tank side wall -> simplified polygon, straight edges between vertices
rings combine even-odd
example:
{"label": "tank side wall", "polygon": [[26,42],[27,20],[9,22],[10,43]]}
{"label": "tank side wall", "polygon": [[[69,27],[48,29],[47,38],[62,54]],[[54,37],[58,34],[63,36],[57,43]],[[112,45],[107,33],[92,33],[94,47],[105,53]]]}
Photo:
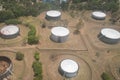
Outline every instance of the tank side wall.
{"label": "tank side wall", "polygon": [[68,35],[66,36],[57,36],[53,34],[51,34],[50,39],[56,42],[60,43],[64,42],[68,39]]}
{"label": "tank side wall", "polygon": [[55,21],[56,20],[60,20],[61,16],[55,17],[53,17],[46,15],[46,17],[44,17],[48,20],[54,20]]}
{"label": "tank side wall", "polygon": [[99,20],[104,20],[106,18],[104,17],[100,17],[94,16],[93,13],[91,17],[94,19]]}
{"label": "tank side wall", "polygon": [[5,39],[10,39],[15,38],[19,35],[20,31],[18,31],[18,32],[12,35],[7,35],[1,34],[1,37]]}
{"label": "tank side wall", "polygon": [[118,43],[120,39],[111,39],[106,37],[100,33],[99,35],[99,39],[104,42],[110,44],[114,44]]}

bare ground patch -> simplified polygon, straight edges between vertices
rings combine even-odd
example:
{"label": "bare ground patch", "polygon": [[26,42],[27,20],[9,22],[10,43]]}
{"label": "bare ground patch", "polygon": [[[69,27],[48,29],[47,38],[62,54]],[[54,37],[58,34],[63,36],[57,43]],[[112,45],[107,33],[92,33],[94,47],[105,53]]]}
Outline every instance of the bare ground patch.
{"label": "bare ground patch", "polygon": [[20,36],[19,34],[16,38],[10,39],[4,39],[0,37],[0,43],[1,41],[0,46],[1,47],[8,47],[17,46],[21,46],[26,38],[27,34],[29,30],[28,28],[22,25],[18,25],[18,26],[20,29]]}
{"label": "bare ground patch", "polygon": [[22,61],[17,61],[15,58],[15,53],[10,51],[1,51],[0,54],[0,56],[6,56],[10,58],[12,62],[13,66],[12,75],[10,75],[10,79],[13,80],[22,80],[23,76],[25,71],[24,72],[25,68],[25,64],[24,60]]}

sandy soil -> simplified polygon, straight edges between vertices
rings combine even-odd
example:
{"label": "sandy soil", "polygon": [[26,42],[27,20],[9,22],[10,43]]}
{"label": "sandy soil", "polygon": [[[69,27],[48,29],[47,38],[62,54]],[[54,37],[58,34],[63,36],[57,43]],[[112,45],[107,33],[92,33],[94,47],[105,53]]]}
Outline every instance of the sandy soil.
{"label": "sandy soil", "polygon": [[[19,34],[16,38],[10,39],[4,39],[0,37],[0,43],[1,41],[0,46],[1,47],[9,47],[16,46],[20,46],[24,43],[23,42],[26,38],[27,34],[29,30],[30,29],[22,25],[17,25],[20,29],[20,36]],[[0,28],[4,27],[5,26],[1,26]]]}
{"label": "sandy soil", "polygon": [[[43,59],[42,57],[42,62],[43,60],[44,62],[43,66],[44,72],[45,70],[44,76],[46,76],[44,80],[49,80],[47,79],[51,80],[55,80],[53,79],[60,80],[64,79],[64,77],[60,75],[59,71],[58,70],[60,62],[65,59],[71,59],[77,62],[79,66],[79,70],[77,76],[71,79],[78,80],[80,79],[85,80],[91,80],[92,79],[91,72],[92,74],[91,69],[89,65],[90,64],[85,63],[87,62],[83,60],[83,59],[76,55],[76,53],[72,52],[73,53],[69,52],[71,53],[64,52],[52,51],[50,51],[48,56],[46,56],[48,53],[47,51],[44,51],[43,54],[40,55],[43,57],[45,56],[47,57]],[[48,64],[49,61],[50,64]]]}
{"label": "sandy soil", "polygon": [[17,61],[15,58],[15,53],[10,51],[2,51],[1,49],[0,54],[0,56],[6,56],[10,58],[12,62],[13,66],[12,75],[9,77],[13,80],[21,80],[22,79],[22,75],[24,75],[24,71],[25,67],[24,69],[25,65],[24,61]]}
{"label": "sandy soil", "polygon": [[[120,29],[118,26],[109,24],[109,16],[107,16],[106,20],[101,21],[97,21],[91,18],[90,15],[91,11],[86,11],[82,17],[84,22],[84,26],[81,30],[80,28],[80,34],[74,34],[75,26],[77,24],[79,17],[72,18],[69,14],[68,12],[62,12],[62,17],[60,18],[64,21],[66,21],[64,24],[70,31],[71,32],[68,39],[65,43],[56,43],[50,40],[50,36],[51,32],[50,33],[51,28],[59,24],[63,25],[59,22],[50,22],[46,20],[45,19],[45,12],[40,14],[38,17],[28,17],[23,19],[27,22],[29,22],[34,25],[35,25],[37,32],[37,34],[40,38],[40,43],[37,45],[28,45],[28,44],[24,46],[20,43],[18,41],[18,44],[14,43],[14,40],[9,41],[12,42],[17,45],[10,46],[5,46],[0,44],[0,51],[4,50],[4,52],[1,52],[0,55],[4,55],[10,57],[12,60],[14,64],[13,74],[13,80],[33,80],[34,76],[33,77],[34,74],[32,68],[32,63],[34,60],[33,55],[34,57],[34,52],[37,51],[40,53],[40,61],[42,62],[43,66],[43,80],[62,80],[65,78],[61,76],[58,71],[58,67],[61,60],[68,58],[75,60],[79,64],[80,68],[77,76],[71,79],[77,80],[81,80],[79,79],[86,80],[102,80],[100,76],[101,76],[102,73],[106,71],[111,73],[112,76],[116,77],[116,72],[114,73],[111,68],[116,69],[116,68],[117,64],[119,64],[118,59],[119,61],[120,57],[117,57],[117,61],[114,57],[119,55],[120,51],[119,49],[120,45],[120,42],[119,44],[111,45],[101,42],[97,37],[98,34],[102,28],[107,27],[116,28],[114,29],[120,30]],[[25,56],[25,58],[23,61],[19,62],[15,60],[15,54],[11,52],[7,52],[6,50],[12,51],[11,50],[16,52],[19,51],[23,52]],[[46,28],[41,28],[41,25],[43,20],[46,22],[47,26]],[[21,35],[28,34],[26,33],[28,29],[23,28],[23,31],[21,31]],[[108,69],[108,65],[113,67]],[[47,25],[52,25],[52,27],[51,27]],[[24,38],[22,37],[21,37],[22,39]],[[2,41],[1,38],[0,41]],[[116,65],[116,66],[114,66],[112,65]],[[67,23],[67,27],[66,25]],[[112,63],[111,61],[112,59]],[[22,78],[21,76],[22,74]]]}

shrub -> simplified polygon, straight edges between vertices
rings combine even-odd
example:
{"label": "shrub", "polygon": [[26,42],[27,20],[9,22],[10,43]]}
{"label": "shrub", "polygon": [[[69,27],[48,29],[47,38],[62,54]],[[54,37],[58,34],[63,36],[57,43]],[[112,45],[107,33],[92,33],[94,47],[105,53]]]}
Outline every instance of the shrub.
{"label": "shrub", "polygon": [[29,35],[31,36],[28,36],[28,44],[32,44],[30,45],[35,44],[39,43],[39,38],[33,35]]}
{"label": "shrub", "polygon": [[6,20],[5,22],[7,25],[11,24],[18,25],[16,24],[21,24],[21,21],[20,21],[16,19],[8,19],[10,20]]}
{"label": "shrub", "polygon": [[104,72],[103,72],[101,76],[103,80],[113,80],[111,76],[108,74]]}
{"label": "shrub", "polygon": [[34,57],[37,62],[39,59],[39,53],[37,52],[35,52]]}
{"label": "shrub", "polygon": [[40,62],[38,61],[34,61],[33,64],[32,68],[33,66],[33,70],[35,74],[34,76],[37,76],[41,74],[42,72],[42,67]]}
{"label": "shrub", "polygon": [[23,60],[24,56],[25,55],[20,52],[17,52],[16,55],[16,59],[19,60]]}
{"label": "shrub", "polygon": [[32,35],[36,35],[36,30],[34,26],[30,25],[29,24],[30,31],[28,32],[28,36]]}
{"label": "shrub", "polygon": [[34,76],[35,76],[34,80],[42,80],[42,64],[38,61],[34,61],[32,67],[34,72]]}
{"label": "shrub", "polygon": [[35,60],[32,65],[32,66],[34,73],[34,79],[32,80],[42,80],[43,76],[42,78],[42,66],[41,62],[37,61],[39,60],[39,53],[37,52],[35,52],[34,56]]}
{"label": "shrub", "polygon": [[30,30],[28,33],[28,44],[32,44],[30,45],[34,44],[38,44],[39,43],[39,39],[36,35],[36,31],[35,27],[29,24],[28,23],[28,28],[29,26]]}

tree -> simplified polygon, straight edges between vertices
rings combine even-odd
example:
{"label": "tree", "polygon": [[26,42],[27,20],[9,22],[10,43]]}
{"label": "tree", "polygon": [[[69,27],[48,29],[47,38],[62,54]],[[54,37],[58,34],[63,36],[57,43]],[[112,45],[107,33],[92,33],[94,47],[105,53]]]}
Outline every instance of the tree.
{"label": "tree", "polygon": [[18,5],[12,9],[13,13],[14,13],[16,18],[21,16],[25,16],[27,13],[26,12],[26,8],[23,6]]}
{"label": "tree", "polygon": [[117,11],[119,8],[119,4],[114,1],[110,2],[108,6],[109,6],[110,10],[112,13]]}
{"label": "tree", "polygon": [[1,11],[0,12],[0,22],[4,22],[5,20],[12,19],[15,17],[12,11],[8,10],[5,11],[5,10]]}
{"label": "tree", "polygon": [[17,5],[16,1],[12,0],[7,0],[2,2],[3,6],[5,9],[6,10],[10,10],[11,11],[14,7],[15,9]]}
{"label": "tree", "polygon": [[39,13],[39,9],[35,6],[31,5],[32,6],[28,6],[26,12],[27,10],[27,14],[28,16],[31,15],[36,17]]}
{"label": "tree", "polygon": [[9,25],[10,24],[14,24],[15,25],[23,23],[22,22],[16,19],[8,19],[10,20],[6,20],[5,23],[5,24]]}
{"label": "tree", "polygon": [[61,5],[61,9],[64,11],[68,10],[69,4],[64,2],[62,2]]}
{"label": "tree", "polygon": [[51,4],[49,3],[37,3],[36,2],[35,7],[36,5],[39,11],[40,12],[41,12],[51,9]]}
{"label": "tree", "polygon": [[[109,11],[113,12],[118,10],[119,8],[119,0],[89,0],[88,3],[88,9],[96,10]],[[94,5],[94,6],[93,7],[93,5]]]}
{"label": "tree", "polygon": [[86,1],[84,0],[74,0],[71,2],[76,3],[80,3]]}

